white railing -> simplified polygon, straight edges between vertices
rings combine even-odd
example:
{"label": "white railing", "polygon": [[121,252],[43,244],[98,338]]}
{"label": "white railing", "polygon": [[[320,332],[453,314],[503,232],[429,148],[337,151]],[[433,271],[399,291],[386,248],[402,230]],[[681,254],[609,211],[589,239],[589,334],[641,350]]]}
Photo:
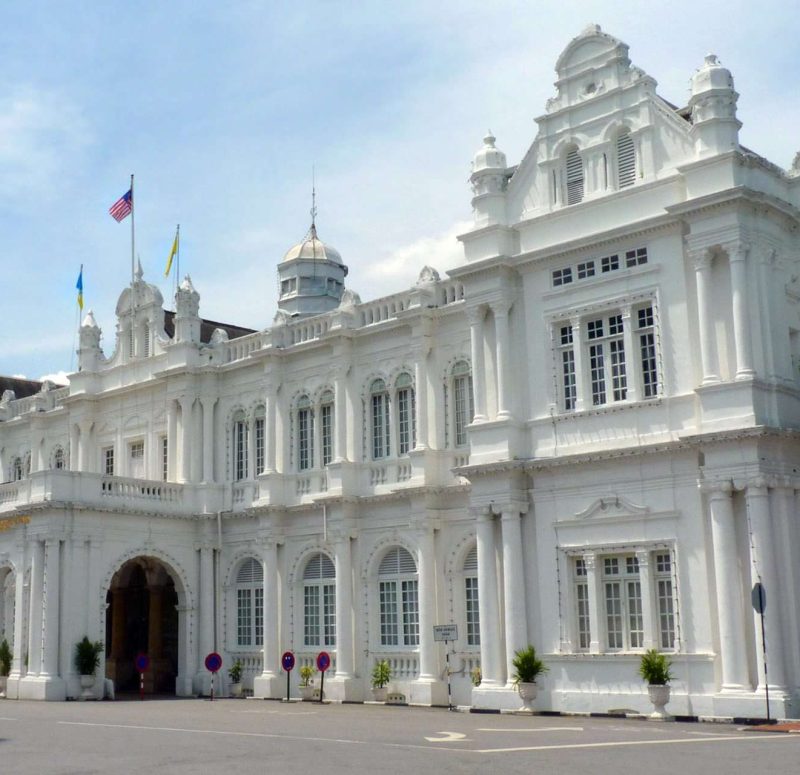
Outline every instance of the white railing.
{"label": "white railing", "polygon": [[469,465],[469,453],[456,453],[453,458],[453,467],[461,467]]}
{"label": "white railing", "polygon": [[408,308],[410,302],[407,296],[400,294],[386,297],[370,302],[359,304],[360,322],[363,327],[394,318],[401,312]]}
{"label": "white railing", "polygon": [[9,504],[17,502],[20,497],[20,492],[21,482],[11,482],[9,483],[0,484],[0,504]]}
{"label": "white railing", "polygon": [[465,296],[463,284],[459,282],[446,282],[440,284],[437,290],[437,301],[439,306],[445,306],[463,300]]}
{"label": "white railing", "polygon": [[257,332],[232,340],[224,345],[223,355],[222,359],[223,363],[229,363],[244,359],[248,357],[254,352],[263,348],[265,343],[266,337],[264,332]]}
{"label": "white railing", "polygon": [[238,659],[242,667],[242,682],[244,690],[248,692],[252,692],[254,685],[254,679],[263,672],[263,652],[230,652],[232,664]]}
{"label": "white railing", "polygon": [[401,484],[411,481],[414,475],[414,468],[411,460],[407,458],[403,458],[385,462],[379,461],[365,463],[362,472],[361,481],[363,486],[372,488],[384,485]]}
{"label": "white railing", "polygon": [[157,481],[151,481],[118,477],[103,477],[100,483],[100,491],[102,496],[120,497],[124,499],[154,501],[164,503],[180,503],[182,499],[183,488],[179,485]]}
{"label": "white railing", "polygon": [[9,410],[9,419],[23,415],[33,410],[34,406],[35,396],[31,396],[24,398],[12,401],[8,404]]}
{"label": "white railing", "polygon": [[330,316],[324,316],[320,315],[306,321],[297,321],[287,324],[288,343],[292,345],[314,340],[319,338],[325,334],[330,328],[331,323]]}
{"label": "white railing", "polygon": [[373,652],[372,657],[372,663],[379,660],[386,660],[390,667],[392,680],[414,680],[418,678],[419,674],[419,658],[418,653],[414,652],[408,653],[389,653]]}

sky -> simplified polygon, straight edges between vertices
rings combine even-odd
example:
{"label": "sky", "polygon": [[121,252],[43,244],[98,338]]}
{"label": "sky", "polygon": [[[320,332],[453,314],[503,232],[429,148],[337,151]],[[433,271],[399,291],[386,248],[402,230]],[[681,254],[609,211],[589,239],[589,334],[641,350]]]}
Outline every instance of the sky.
{"label": "sky", "polygon": [[678,105],[687,104],[689,78],[708,52],[715,52],[735,77],[742,143],[786,169],[800,147],[798,5],[795,0],[660,2],[472,0],[453,2],[281,2],[182,0],[155,2],[3,0],[0,5],[0,267],[5,289],[0,330],[0,374],[41,378],[74,370],[78,317],[75,283],[83,263],[85,302],[101,325],[106,355],[114,351],[115,303],[131,276],[130,219],[117,224],[107,212],[135,175],[136,249],[146,280],[160,286],[167,308],[174,308],[174,285],[163,273],[177,223],[181,226],[181,275],[189,273],[199,294],[202,317],[260,329],[270,326],[277,306],[277,262],[308,231],[313,167],[316,180],[319,237],[337,248],[350,269],[346,284],[366,301],[412,286],[425,263],[443,272],[461,262],[462,248],[454,237],[468,228],[470,216],[469,164],[489,128],[511,164],[517,164],[535,137],[535,121],[554,92],[555,60],[571,39],[593,22],[629,45],[631,61],[657,79],[661,96]]}

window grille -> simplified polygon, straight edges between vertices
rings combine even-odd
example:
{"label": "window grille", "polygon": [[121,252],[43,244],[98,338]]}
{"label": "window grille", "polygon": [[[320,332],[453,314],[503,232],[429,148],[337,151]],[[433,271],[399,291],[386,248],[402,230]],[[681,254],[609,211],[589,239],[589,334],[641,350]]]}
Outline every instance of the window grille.
{"label": "window grille", "polygon": [[552,282],[554,287],[556,287],[572,283],[572,268],[570,267],[552,271]]}
{"label": "window grille", "polygon": [[160,440],[161,458],[161,477],[164,482],[168,480],[169,450],[169,445],[167,436],[162,436]]}

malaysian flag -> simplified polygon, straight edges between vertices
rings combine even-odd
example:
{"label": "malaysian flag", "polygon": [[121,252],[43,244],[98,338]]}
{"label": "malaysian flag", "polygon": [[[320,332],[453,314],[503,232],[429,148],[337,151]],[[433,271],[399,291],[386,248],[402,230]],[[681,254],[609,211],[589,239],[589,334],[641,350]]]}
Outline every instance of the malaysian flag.
{"label": "malaysian flag", "polygon": [[133,198],[132,189],[129,189],[122,197],[113,204],[109,210],[110,215],[118,222],[120,222],[126,218],[132,211],[133,203]]}

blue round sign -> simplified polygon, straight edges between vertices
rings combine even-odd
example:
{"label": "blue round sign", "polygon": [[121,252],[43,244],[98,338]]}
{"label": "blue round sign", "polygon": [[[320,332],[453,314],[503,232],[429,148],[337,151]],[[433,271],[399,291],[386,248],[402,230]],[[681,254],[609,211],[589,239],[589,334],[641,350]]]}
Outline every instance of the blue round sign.
{"label": "blue round sign", "polygon": [[327,652],[323,651],[318,654],[316,662],[318,670],[323,673],[330,667],[331,661],[330,655]]}
{"label": "blue round sign", "polygon": [[205,665],[206,669],[213,673],[215,673],[219,671],[222,665],[222,659],[220,655],[215,652],[210,652],[205,659]]}
{"label": "blue round sign", "polygon": [[286,651],[282,656],[281,660],[283,668],[286,672],[290,672],[294,668],[295,664],[295,658],[294,654],[290,651]]}
{"label": "blue round sign", "polygon": [[139,653],[135,658],[135,666],[138,672],[142,673],[146,672],[149,668],[150,663],[149,656],[144,653]]}

